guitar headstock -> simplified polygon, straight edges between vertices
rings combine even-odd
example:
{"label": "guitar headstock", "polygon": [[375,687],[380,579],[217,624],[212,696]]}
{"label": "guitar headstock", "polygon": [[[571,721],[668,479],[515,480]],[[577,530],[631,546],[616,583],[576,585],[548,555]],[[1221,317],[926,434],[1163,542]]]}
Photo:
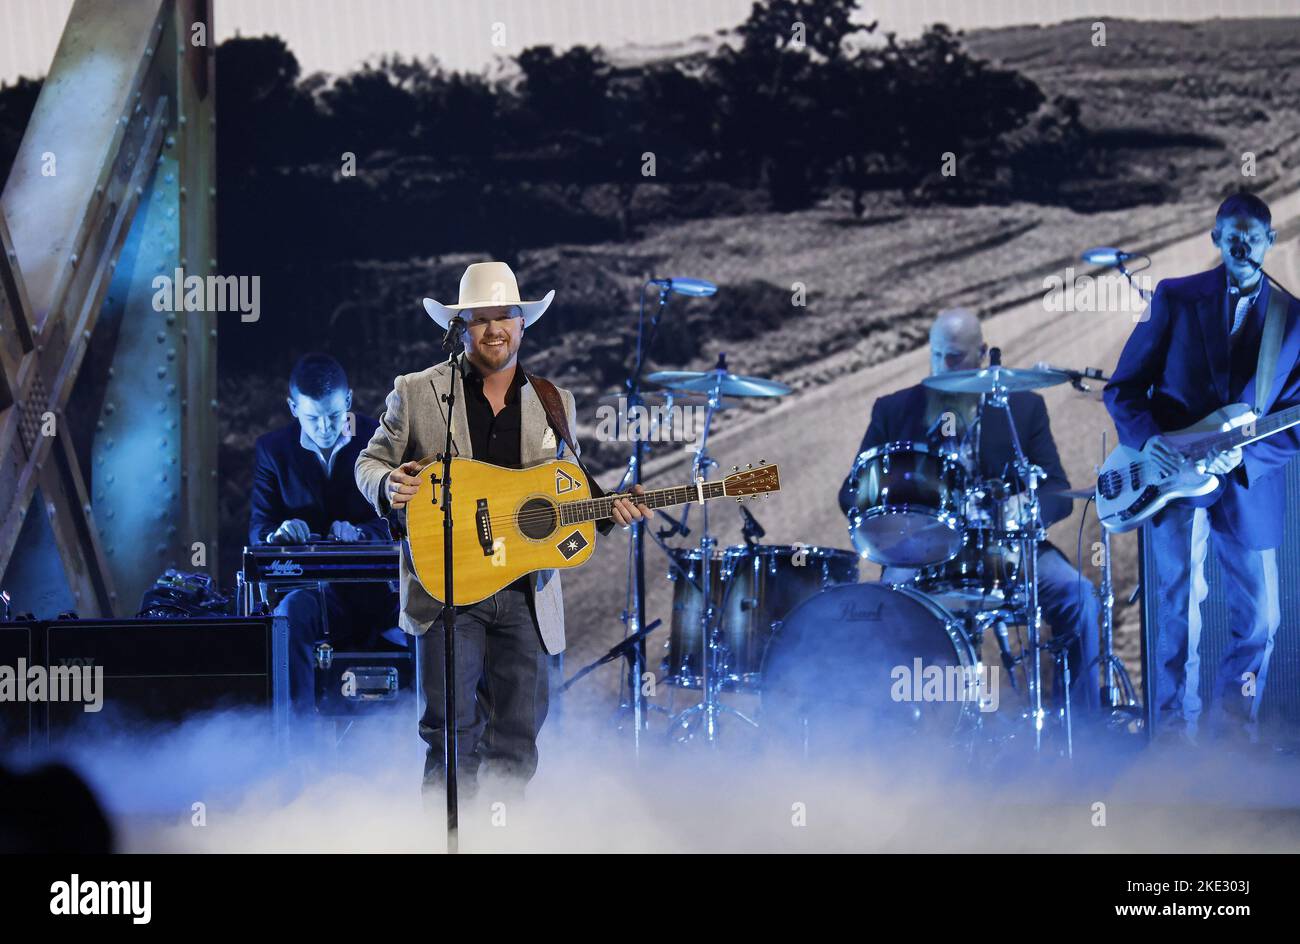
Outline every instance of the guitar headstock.
{"label": "guitar headstock", "polygon": [[736,498],[739,502],[742,498],[780,490],[778,467],[774,465],[768,465],[761,459],[758,467],[749,466],[744,470],[734,471],[723,480],[724,496]]}

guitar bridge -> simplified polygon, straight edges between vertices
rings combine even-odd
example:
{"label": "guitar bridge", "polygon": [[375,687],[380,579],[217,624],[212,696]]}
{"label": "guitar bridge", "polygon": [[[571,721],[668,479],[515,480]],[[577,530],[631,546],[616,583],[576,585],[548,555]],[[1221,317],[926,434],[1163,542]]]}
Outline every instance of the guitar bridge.
{"label": "guitar bridge", "polygon": [[492,557],[494,544],[487,499],[480,498],[476,503],[476,529],[479,542],[485,557]]}

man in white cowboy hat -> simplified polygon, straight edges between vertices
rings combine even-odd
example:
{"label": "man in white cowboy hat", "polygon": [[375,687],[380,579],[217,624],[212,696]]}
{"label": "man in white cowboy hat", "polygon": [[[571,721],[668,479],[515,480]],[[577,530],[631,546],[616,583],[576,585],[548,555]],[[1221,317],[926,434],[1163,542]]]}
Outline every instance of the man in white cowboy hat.
{"label": "man in white cowboy hat", "polygon": [[[517,356],[526,329],[540,318],[555,297],[553,289],[538,301],[522,301],[511,267],[499,261],[470,264],[461,279],[458,305],[423,299],[427,314],[444,330],[457,315],[467,321],[462,352],[456,355],[466,381],[447,362],[397,377],[377,429],[355,463],[358,487],[381,515],[399,512],[417,491],[420,460],[444,451],[446,438],[446,407],[441,398],[455,384],[455,408],[451,421],[453,454],[513,468],[532,466],[565,455],[565,438],[550,425],[542,398],[557,390],[570,431],[577,419],[573,394],[525,373]],[[456,702],[460,789],[470,796],[476,791],[479,767],[517,791],[533,776],[537,763],[536,739],[548,708],[547,657],[566,648],[560,574],[550,570],[529,574],[485,600],[457,612],[455,626],[457,647]],[[402,548],[400,625],[408,634],[423,635],[422,675],[426,706],[419,733],[429,746],[425,767],[425,786],[440,787],[443,780],[444,713],[442,607],[415,579],[407,548]],[[614,505],[614,520],[623,525],[651,514],[649,507],[620,498]]]}

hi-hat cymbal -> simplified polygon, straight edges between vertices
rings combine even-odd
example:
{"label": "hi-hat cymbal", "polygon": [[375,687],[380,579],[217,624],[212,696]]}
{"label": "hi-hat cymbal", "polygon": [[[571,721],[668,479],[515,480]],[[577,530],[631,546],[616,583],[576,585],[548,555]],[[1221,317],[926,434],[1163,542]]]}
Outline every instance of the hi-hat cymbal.
{"label": "hi-hat cymbal", "polygon": [[665,388],[711,394],[716,390],[719,395],[741,397],[767,397],[780,396],[790,393],[792,388],[778,382],[757,377],[736,375],[726,371],[716,369],[708,371],[660,371],[649,374],[646,379]]}
{"label": "hi-hat cymbal", "polygon": [[993,393],[998,388],[1011,392],[1035,390],[1050,387],[1069,381],[1070,376],[1063,371],[1017,368],[998,366],[972,370],[954,371],[925,378],[922,382],[926,387],[946,392],[981,394]]}

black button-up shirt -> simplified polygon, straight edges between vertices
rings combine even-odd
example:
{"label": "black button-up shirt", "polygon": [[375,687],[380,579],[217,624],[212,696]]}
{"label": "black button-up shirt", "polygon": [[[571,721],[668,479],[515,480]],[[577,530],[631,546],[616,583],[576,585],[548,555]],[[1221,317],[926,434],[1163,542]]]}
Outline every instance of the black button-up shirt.
{"label": "black button-up shirt", "polygon": [[521,468],[521,438],[522,416],[519,391],[526,382],[522,365],[516,360],[514,377],[507,391],[503,409],[496,414],[483,389],[484,379],[478,368],[465,358],[465,404],[474,459],[513,469]]}

